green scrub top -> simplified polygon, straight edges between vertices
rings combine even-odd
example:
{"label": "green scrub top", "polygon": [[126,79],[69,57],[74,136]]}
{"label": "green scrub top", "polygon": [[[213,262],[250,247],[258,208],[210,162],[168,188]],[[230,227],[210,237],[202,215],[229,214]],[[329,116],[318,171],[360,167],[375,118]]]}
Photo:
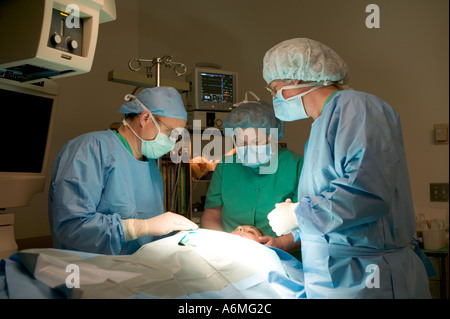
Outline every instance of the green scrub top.
{"label": "green scrub top", "polygon": [[240,225],[251,225],[263,231],[265,235],[277,237],[271,228],[268,221],[267,216],[275,207],[276,203],[282,202],[289,198],[294,202],[297,202],[297,193],[299,180],[304,158],[290,150],[279,148],[278,159],[278,168],[274,174],[259,174],[259,168],[251,168],[236,162],[236,154],[233,155],[233,162],[228,163],[223,159],[216,167],[208,190],[205,204],[205,208],[210,208],[218,206],[222,206],[222,221],[223,227],[226,232],[230,232]]}
{"label": "green scrub top", "polygon": [[119,139],[129,152],[133,155],[133,153],[129,144],[125,138],[117,131],[113,130],[114,133]]}

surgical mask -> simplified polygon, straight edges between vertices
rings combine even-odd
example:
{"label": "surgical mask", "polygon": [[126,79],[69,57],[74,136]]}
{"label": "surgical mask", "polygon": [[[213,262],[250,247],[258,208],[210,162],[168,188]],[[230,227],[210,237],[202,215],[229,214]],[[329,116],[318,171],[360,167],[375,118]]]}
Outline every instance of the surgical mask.
{"label": "surgical mask", "polygon": [[242,163],[242,165],[254,168],[260,167],[265,165],[270,162],[274,154],[271,150],[270,143],[265,145],[257,145],[237,146],[236,149],[237,156],[238,156]]}
{"label": "surgical mask", "polygon": [[290,85],[282,88],[278,91],[276,96],[273,100],[273,104],[275,115],[277,118],[283,121],[293,121],[303,119],[310,117],[306,114],[306,111],[303,104],[302,97],[311,92],[321,87],[321,84],[316,85],[310,90],[287,99],[283,98],[282,91],[286,89],[292,89],[296,88],[309,87],[313,85],[309,83],[304,84]]}
{"label": "surgical mask", "polygon": [[148,141],[143,139],[139,136],[137,134],[125,120],[125,119],[121,122],[125,125],[128,126],[135,136],[141,140],[141,153],[148,158],[156,159],[162,156],[171,150],[172,150],[175,145],[176,139],[169,137],[161,132],[159,124],[156,121],[151,113],[149,113],[154,123],[158,130],[158,134],[154,140]]}

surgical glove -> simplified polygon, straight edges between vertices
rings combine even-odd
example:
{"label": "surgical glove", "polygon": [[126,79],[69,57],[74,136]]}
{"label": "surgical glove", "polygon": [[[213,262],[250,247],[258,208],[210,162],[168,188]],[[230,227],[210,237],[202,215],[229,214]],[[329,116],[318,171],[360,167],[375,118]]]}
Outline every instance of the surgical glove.
{"label": "surgical glove", "polygon": [[149,219],[130,219],[122,220],[124,228],[125,239],[126,241],[133,240],[142,236],[161,236],[177,230],[189,230],[199,228],[196,224],[181,215],[170,212],[165,213]]}
{"label": "surgical glove", "polygon": [[298,205],[298,203],[293,203],[289,198],[284,202],[275,204],[275,209],[270,212],[267,217],[269,221],[269,225],[271,226],[273,231],[279,236],[284,235],[299,227],[295,214],[294,210]]}

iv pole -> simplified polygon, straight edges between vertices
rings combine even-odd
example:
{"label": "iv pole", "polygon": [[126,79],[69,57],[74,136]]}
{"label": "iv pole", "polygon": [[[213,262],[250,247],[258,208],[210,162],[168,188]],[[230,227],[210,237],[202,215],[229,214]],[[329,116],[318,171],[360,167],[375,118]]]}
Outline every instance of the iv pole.
{"label": "iv pole", "polygon": [[[160,58],[146,59],[134,58],[129,61],[128,65],[131,70],[136,72],[140,70],[142,66],[142,62],[149,62],[152,64],[146,67],[147,78],[153,76],[152,68],[156,67],[155,77],[156,79],[156,87],[160,87],[160,83],[161,65],[162,64],[167,68],[174,66],[173,69],[177,76],[181,76],[185,74],[187,70],[186,66],[182,63],[172,61],[172,56],[167,55]],[[170,204],[169,211],[173,211],[175,208],[176,194],[174,190]],[[175,190],[177,187],[178,181],[180,173],[181,165],[182,164],[178,163],[178,172],[177,177],[174,188]],[[161,169],[161,158],[157,158],[157,166],[160,171]],[[191,218],[191,213],[189,208],[188,218]],[[134,94],[139,87],[137,87],[133,93]]]}
{"label": "iv pole", "polygon": [[[161,63],[167,68],[174,66],[174,69],[173,69],[177,76],[181,76],[185,74],[187,70],[186,66],[182,63],[172,61],[172,56],[167,55],[160,58],[146,59],[135,58],[130,60],[128,64],[129,68],[133,71],[139,71],[142,66],[142,62],[149,62],[152,64],[146,67],[147,73],[147,77],[153,77],[152,68],[156,65],[156,86],[159,87],[160,85],[160,81]],[[136,65],[138,66],[133,66]]]}

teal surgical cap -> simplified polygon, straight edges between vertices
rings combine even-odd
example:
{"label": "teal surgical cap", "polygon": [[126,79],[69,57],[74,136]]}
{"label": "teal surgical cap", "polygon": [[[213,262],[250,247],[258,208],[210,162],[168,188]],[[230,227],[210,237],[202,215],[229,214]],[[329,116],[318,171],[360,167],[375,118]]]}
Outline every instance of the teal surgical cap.
{"label": "teal surgical cap", "polygon": [[235,129],[236,128],[265,128],[268,134],[270,134],[270,128],[278,128],[278,134],[277,138],[280,139],[284,136],[284,123],[275,117],[273,107],[264,101],[250,101],[242,103],[231,111],[229,115],[224,119],[223,124],[224,129],[229,128]]}
{"label": "teal surgical cap", "polygon": [[287,79],[308,81],[321,82],[338,82],[342,84],[348,83],[348,68],[344,61],[339,57],[337,53],[328,47],[321,43],[307,38],[295,38],[281,42],[266,52],[263,61],[263,76],[265,81],[269,84],[274,80],[282,80]]}
{"label": "teal surgical cap", "polygon": [[149,110],[152,114],[167,117],[185,120],[187,120],[187,114],[180,95],[177,90],[171,87],[156,87],[152,88],[147,88],[141,91],[136,97],[127,95],[131,97],[131,101],[123,103],[118,113],[123,113],[127,114],[131,113],[135,113],[139,114],[147,110]]}

